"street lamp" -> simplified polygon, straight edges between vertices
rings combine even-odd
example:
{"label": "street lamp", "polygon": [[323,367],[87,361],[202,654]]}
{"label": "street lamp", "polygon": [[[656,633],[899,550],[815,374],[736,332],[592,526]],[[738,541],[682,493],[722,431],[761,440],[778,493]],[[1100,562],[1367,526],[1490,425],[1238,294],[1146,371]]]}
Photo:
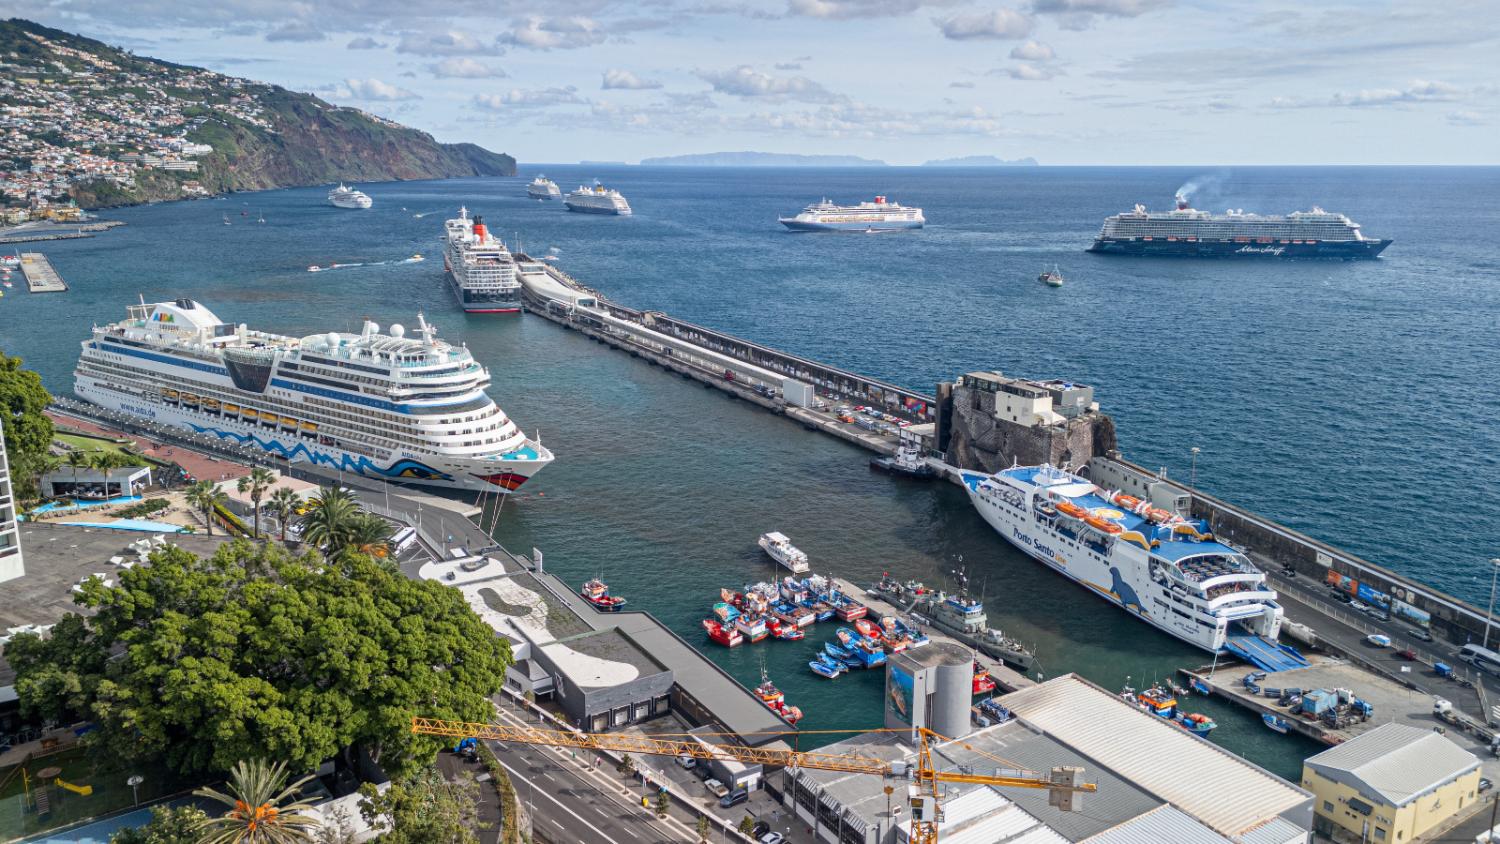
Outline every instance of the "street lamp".
{"label": "street lamp", "polygon": [[1496,588],[1497,580],[1500,580],[1500,558],[1491,558],[1489,562],[1492,564],[1492,588],[1489,607],[1486,619],[1486,624],[1483,647],[1487,648],[1490,629],[1493,623],[1493,616],[1496,593]]}
{"label": "street lamp", "polygon": [[133,805],[138,806],[139,804],[137,789],[139,785],[144,782],[144,778],[139,775],[133,775],[128,778],[127,783],[132,789]]}
{"label": "street lamp", "polygon": [[1201,450],[1195,446],[1190,449],[1191,453],[1190,487],[1196,488],[1196,464],[1198,456]]}

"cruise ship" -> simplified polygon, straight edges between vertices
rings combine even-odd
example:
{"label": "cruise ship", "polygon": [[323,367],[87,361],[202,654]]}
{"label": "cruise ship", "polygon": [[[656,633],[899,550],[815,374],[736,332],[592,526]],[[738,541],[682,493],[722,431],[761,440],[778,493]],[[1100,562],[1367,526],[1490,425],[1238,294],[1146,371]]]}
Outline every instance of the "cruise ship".
{"label": "cruise ship", "polygon": [[1213,653],[1228,651],[1269,671],[1307,665],[1295,650],[1275,642],[1285,615],[1264,575],[1246,556],[1213,538],[1205,522],[1193,520],[1125,494],[1103,490],[1089,480],[1050,465],[1011,468],[991,475],[965,471],[960,474],[971,499],[985,521],[1017,548],[1140,619],[1176,637]]}
{"label": "cruise ship", "polygon": [[1140,256],[1261,258],[1354,260],[1376,258],[1393,241],[1365,237],[1360,226],[1344,215],[1327,212],[1316,206],[1310,211],[1299,211],[1284,215],[1260,215],[1233,210],[1219,216],[1191,208],[1186,197],[1177,196],[1175,209],[1167,212],[1149,212],[1138,203],[1132,211],[1107,217],[1097,238],[1087,251],[1096,253]]}
{"label": "cruise ship", "polygon": [[625,198],[617,190],[607,189],[596,181],[592,187],[581,186],[567,195],[564,201],[567,210],[575,212],[615,215],[632,215],[632,210]]}
{"label": "cruise ship", "polygon": [[561,193],[559,186],[554,182],[541,175],[539,175],[528,184],[527,193],[529,197],[543,200],[561,198]]}
{"label": "cruise ship", "polygon": [[809,205],[795,217],[779,217],[780,223],[795,231],[840,230],[880,231],[921,228],[926,224],[922,209],[904,206],[888,200],[886,196],[876,196],[873,201],[851,206],[840,206],[823,197],[820,202]]}
{"label": "cruise ship", "polygon": [[461,207],[459,216],[445,223],[446,238],[444,264],[455,294],[466,313],[518,313],[521,309],[520,295],[522,287],[517,275],[516,263],[504,244],[490,233],[480,216],[469,217],[466,208]]}
{"label": "cruise ship", "polygon": [[78,397],[110,409],[259,448],[292,461],[304,461],[376,478],[467,490],[514,491],[553,460],[552,454],[524,433],[485,393],[490,374],[465,348],[437,340],[435,329],[419,313],[413,337],[397,324],[383,334],[377,324],[366,319],[359,334],[329,332],[298,338],[267,333],[222,320],[198,301],[181,300],[128,306],[126,319],[94,329],[82,346],[73,386]]}
{"label": "cruise ship", "polygon": [[372,207],[373,201],[369,196],[358,190],[340,183],[337,187],[328,193],[328,201],[336,207],[350,209],[368,209]]}

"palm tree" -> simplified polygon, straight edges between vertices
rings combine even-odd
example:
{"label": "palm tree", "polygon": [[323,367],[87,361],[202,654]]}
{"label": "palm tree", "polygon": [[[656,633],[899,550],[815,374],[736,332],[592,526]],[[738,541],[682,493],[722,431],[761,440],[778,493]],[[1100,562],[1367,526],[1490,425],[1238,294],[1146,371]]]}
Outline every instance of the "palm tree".
{"label": "palm tree", "polygon": [[260,538],[259,524],[260,512],[260,503],[265,494],[277,480],[276,474],[265,468],[257,466],[253,468],[250,474],[239,479],[237,487],[240,493],[247,494],[253,505],[253,532],[256,539]]}
{"label": "palm tree", "polygon": [[327,555],[334,556],[347,544],[347,539],[360,513],[354,497],[340,488],[324,487],[308,501],[308,510],[302,519],[304,541],[322,548]]}
{"label": "palm tree", "polygon": [[70,467],[73,481],[73,496],[77,498],[78,470],[92,467],[92,458],[88,452],[76,448],[69,452],[65,461],[66,465]]}
{"label": "palm tree", "polygon": [[318,818],[305,812],[313,806],[312,801],[300,799],[290,802],[304,784],[313,779],[311,774],[288,785],[285,762],[272,766],[263,760],[236,763],[227,784],[227,793],[205,787],[194,790],[193,794],[224,804],[228,809],[222,816],[202,821],[195,831],[199,833],[198,844],[295,844],[314,841],[313,832],[322,824]]}
{"label": "palm tree", "polygon": [[272,513],[276,515],[280,529],[280,541],[284,543],[286,539],[286,529],[292,517],[302,505],[302,500],[295,490],[288,487],[279,487],[271,491],[268,506]]}
{"label": "palm tree", "polygon": [[196,481],[186,492],[187,501],[203,513],[209,537],[213,535],[212,525],[214,512],[219,506],[223,506],[228,499],[227,494],[218,489],[216,485],[209,481]]}
{"label": "palm tree", "polygon": [[339,553],[356,552],[375,558],[386,558],[390,551],[388,542],[393,533],[392,525],[377,516],[365,514],[354,520],[346,535],[343,547],[339,549]]}

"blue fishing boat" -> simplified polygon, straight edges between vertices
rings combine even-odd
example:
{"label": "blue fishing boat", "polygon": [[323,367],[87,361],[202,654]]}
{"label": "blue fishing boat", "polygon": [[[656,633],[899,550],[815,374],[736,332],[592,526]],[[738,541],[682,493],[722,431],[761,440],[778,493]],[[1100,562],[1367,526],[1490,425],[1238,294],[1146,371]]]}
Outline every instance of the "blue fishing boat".
{"label": "blue fishing boat", "polygon": [[829,642],[824,644],[824,652],[834,659],[843,660],[850,658],[853,655],[851,649],[833,642]]}
{"label": "blue fishing boat", "polygon": [[1175,720],[1185,730],[1201,738],[1206,738],[1217,726],[1216,722],[1208,716],[1198,713],[1179,713]]}
{"label": "blue fishing boat", "polygon": [[1289,725],[1287,721],[1279,716],[1269,713],[1262,713],[1262,719],[1265,726],[1275,732],[1282,734],[1287,734],[1289,730]]}
{"label": "blue fishing boat", "polygon": [[1197,677],[1193,677],[1189,685],[1193,691],[1201,695],[1208,696],[1212,694],[1211,689],[1207,681]]}
{"label": "blue fishing boat", "polygon": [[847,669],[843,663],[833,660],[825,655],[819,653],[818,658],[808,663],[810,670],[814,673],[829,679],[833,679],[844,673]]}

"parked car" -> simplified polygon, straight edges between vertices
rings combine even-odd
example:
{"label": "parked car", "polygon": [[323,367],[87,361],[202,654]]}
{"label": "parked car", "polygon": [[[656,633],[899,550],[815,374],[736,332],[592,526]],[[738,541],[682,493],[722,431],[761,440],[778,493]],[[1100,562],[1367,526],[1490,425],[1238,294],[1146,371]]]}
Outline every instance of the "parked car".
{"label": "parked car", "polygon": [[1488,791],[1493,788],[1493,782],[1487,778],[1481,778],[1478,785],[1478,790],[1480,794]]}
{"label": "parked car", "polygon": [[1429,631],[1418,628],[1407,628],[1406,635],[1413,639],[1429,643],[1433,641],[1433,636]]}
{"label": "parked car", "polygon": [[741,788],[737,788],[721,798],[719,802],[720,807],[726,809],[739,805],[748,801],[748,790]]}
{"label": "parked car", "polygon": [[777,832],[770,832],[758,839],[763,844],[782,844],[786,837],[781,833]]}
{"label": "parked car", "polygon": [[754,839],[758,839],[762,836],[770,832],[770,824],[765,821],[758,821],[753,825],[750,836]]}
{"label": "parked car", "polygon": [[723,798],[731,791],[720,780],[711,778],[704,781],[704,787],[716,797]]}
{"label": "parked car", "polygon": [[698,762],[693,758],[685,755],[677,756],[677,764],[685,770],[691,770],[695,768]]}

